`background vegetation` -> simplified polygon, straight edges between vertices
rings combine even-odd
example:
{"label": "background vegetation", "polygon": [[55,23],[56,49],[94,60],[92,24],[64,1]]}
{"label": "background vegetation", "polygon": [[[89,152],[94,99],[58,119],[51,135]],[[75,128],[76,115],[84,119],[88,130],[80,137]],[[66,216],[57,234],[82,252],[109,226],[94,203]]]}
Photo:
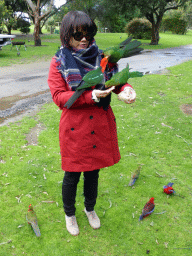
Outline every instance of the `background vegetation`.
{"label": "background vegetation", "polygon": [[[164,16],[169,16],[173,11],[178,10],[182,13],[182,20],[180,19],[175,22],[175,27],[182,27],[185,22],[188,28],[191,26],[192,4],[191,0],[175,0],[177,1],[153,0],[149,1],[145,0],[138,1],[134,0],[101,0],[97,1],[93,0],[68,0],[60,8],[55,8],[53,0],[2,0],[0,4],[0,29],[4,31],[6,29],[9,34],[17,23],[17,19],[27,19],[25,13],[27,13],[29,21],[34,25],[34,39],[36,47],[41,45],[41,39],[38,35],[42,33],[42,28],[46,25],[50,31],[55,26],[61,23],[63,17],[69,10],[81,10],[86,12],[96,23],[100,32],[116,32],[120,33],[125,32],[125,28],[128,22],[135,18],[146,18],[151,24],[151,40],[150,44],[155,45],[159,45],[159,30]],[[27,33],[26,22],[24,29],[20,28],[23,33]],[[172,32],[178,33],[178,29]]]}

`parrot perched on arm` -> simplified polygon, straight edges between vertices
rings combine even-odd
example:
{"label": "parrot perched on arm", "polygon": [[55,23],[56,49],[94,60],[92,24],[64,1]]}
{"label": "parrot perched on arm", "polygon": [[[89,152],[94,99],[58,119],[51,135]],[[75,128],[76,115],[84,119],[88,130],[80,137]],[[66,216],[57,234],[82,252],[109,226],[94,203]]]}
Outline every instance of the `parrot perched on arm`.
{"label": "parrot perched on arm", "polygon": [[163,186],[163,189],[164,193],[169,194],[174,194],[175,192],[175,191],[172,186],[173,186],[174,183],[168,183],[167,185]]}
{"label": "parrot perched on arm", "polygon": [[130,37],[125,40],[118,45],[113,47],[110,47],[106,49],[103,51],[104,57],[101,61],[102,71],[103,73],[109,61],[111,63],[115,63],[117,62],[122,58],[130,57],[134,55],[138,54],[144,49],[139,47],[142,43],[136,40],[135,40],[131,42],[132,38],[133,37]]}
{"label": "parrot perched on arm", "polygon": [[29,207],[26,217],[26,218],[28,222],[32,227],[37,237],[40,237],[41,235],[40,230],[38,225],[36,213],[35,213],[31,204],[30,203]]}
{"label": "parrot perched on arm", "polygon": [[136,178],[137,180],[140,174],[141,166],[139,166],[137,170],[133,173],[131,177],[131,181],[129,182],[129,186],[133,186],[135,184]]}
{"label": "parrot perched on arm", "polygon": [[[121,59],[122,58],[129,57],[139,53],[144,49],[138,47],[141,45],[141,42],[135,40],[131,42],[132,38],[131,37],[122,42],[117,46],[108,48],[104,51],[103,50],[104,58],[101,60],[100,67],[87,73],[83,78],[72,97],[68,100],[64,107],[70,108],[73,104],[87,88],[89,88],[102,82],[104,78],[104,74],[103,74],[107,66],[108,62],[115,63]],[[119,72],[112,77],[113,79],[114,80],[110,79],[107,84],[105,82],[105,88],[113,86],[114,83],[117,87],[117,85],[121,85],[126,83],[128,79],[128,78],[142,76],[142,73],[138,72],[139,71],[133,72],[129,72],[129,69],[126,69]]]}
{"label": "parrot perched on arm", "polygon": [[143,75],[141,72],[137,71],[129,72],[129,65],[126,65],[128,66],[121,71],[113,75],[111,79],[105,82],[105,87],[108,88],[113,86],[117,86],[126,84],[129,78],[140,77],[144,76]]}
{"label": "parrot perched on arm", "polygon": [[155,206],[154,201],[154,197],[152,197],[145,205],[142,211],[142,213],[139,218],[139,221],[151,214],[154,210]]}
{"label": "parrot perched on arm", "polygon": [[104,76],[101,70],[101,67],[100,67],[96,69],[88,72],[82,79],[82,80],[78,86],[76,90],[72,96],[66,103],[64,106],[65,107],[67,107],[69,109],[73,104],[80,96],[86,89],[98,84],[99,84],[103,81],[104,77]]}

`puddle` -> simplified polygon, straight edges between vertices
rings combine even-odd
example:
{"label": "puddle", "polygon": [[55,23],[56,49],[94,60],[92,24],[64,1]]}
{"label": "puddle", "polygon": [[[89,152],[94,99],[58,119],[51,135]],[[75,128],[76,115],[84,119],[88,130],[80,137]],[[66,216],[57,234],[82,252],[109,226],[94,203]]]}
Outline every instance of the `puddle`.
{"label": "puddle", "polygon": [[167,52],[163,53],[166,55],[169,55],[176,56],[176,54]]}
{"label": "puddle", "polygon": [[20,81],[20,82],[24,81],[28,81],[33,79],[37,79],[42,77],[44,76],[27,76],[29,77],[24,77],[17,79],[16,80],[16,81]]}

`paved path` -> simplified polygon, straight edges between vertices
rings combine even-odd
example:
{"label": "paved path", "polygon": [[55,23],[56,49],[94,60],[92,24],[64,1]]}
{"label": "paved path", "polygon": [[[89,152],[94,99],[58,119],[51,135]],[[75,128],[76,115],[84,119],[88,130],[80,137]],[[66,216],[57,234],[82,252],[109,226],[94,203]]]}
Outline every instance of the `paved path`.
{"label": "paved path", "polygon": [[[5,125],[12,121],[19,120],[25,115],[33,114],[42,105],[47,102],[51,102],[52,101],[47,82],[50,61],[46,62],[41,62],[24,65],[14,65],[10,67],[1,67],[0,70],[0,125]],[[165,68],[179,64],[192,59],[192,45],[182,47],[163,50],[155,50],[151,51],[145,50],[139,55],[124,59],[119,60],[119,70],[121,70],[129,63],[131,71],[137,70],[145,74],[162,72]]]}

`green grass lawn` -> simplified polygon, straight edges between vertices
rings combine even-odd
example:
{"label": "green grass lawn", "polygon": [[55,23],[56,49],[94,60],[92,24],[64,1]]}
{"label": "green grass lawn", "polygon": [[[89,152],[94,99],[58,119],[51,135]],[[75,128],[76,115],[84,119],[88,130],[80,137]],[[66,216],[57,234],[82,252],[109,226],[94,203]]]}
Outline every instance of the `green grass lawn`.
{"label": "green grass lawn", "polygon": [[[7,66],[15,64],[24,64],[32,62],[49,61],[56,52],[60,46],[60,38],[58,34],[45,34],[41,36],[42,42],[42,47],[34,47],[34,43],[32,35],[29,35],[20,37],[17,35],[14,41],[25,41],[27,48],[26,52],[23,46],[21,46],[20,51],[20,56],[17,56],[17,51],[15,46],[11,50],[11,45],[3,47],[2,51],[0,51],[0,66]],[[160,37],[159,45],[155,46],[149,46],[150,40],[140,40],[144,49],[154,50],[155,49],[161,49],[173,47],[178,47],[184,45],[192,44],[192,31],[188,31],[187,35],[179,35],[168,33],[160,33]],[[118,44],[127,38],[127,33],[98,33],[95,38],[98,45],[100,49],[105,49],[110,46],[113,46]]]}
{"label": "green grass lawn", "polygon": [[[192,197],[192,175],[191,171],[192,151],[192,116],[183,113],[181,109],[182,104],[191,104],[192,95],[191,90],[192,82],[191,61],[169,68],[170,73],[150,75],[129,80],[137,92],[137,99],[134,104],[128,105],[118,101],[117,96],[113,95],[111,104],[117,121],[119,145],[122,159],[117,165],[100,170],[99,187],[99,194],[96,207],[97,213],[101,221],[101,228],[97,230],[92,230],[83,211],[83,179],[81,178],[78,188],[76,202],[76,215],[80,230],[80,236],[72,237],[66,230],[61,194],[63,174],[59,151],[58,128],[61,113],[53,103],[45,105],[35,117],[25,117],[20,121],[0,128],[0,198],[1,202],[0,215],[1,230],[0,235],[0,255],[31,255],[46,256],[51,255],[58,256],[65,255],[69,256],[112,255],[133,255],[137,256],[144,255],[149,251],[149,255],[173,255],[177,256],[186,255],[191,255],[192,246],[191,241],[192,226],[191,221]],[[42,236],[37,238],[25,219],[26,212],[31,202],[37,215]],[[138,221],[143,207],[150,197],[154,197],[156,206],[153,214],[142,221]],[[131,174],[140,165],[142,166],[141,173],[133,188],[128,186]],[[169,182],[173,182],[176,195],[168,196],[163,193],[163,186]],[[38,144],[28,144],[29,133],[35,128],[42,129],[41,133],[37,131],[33,133],[38,135]]]}

